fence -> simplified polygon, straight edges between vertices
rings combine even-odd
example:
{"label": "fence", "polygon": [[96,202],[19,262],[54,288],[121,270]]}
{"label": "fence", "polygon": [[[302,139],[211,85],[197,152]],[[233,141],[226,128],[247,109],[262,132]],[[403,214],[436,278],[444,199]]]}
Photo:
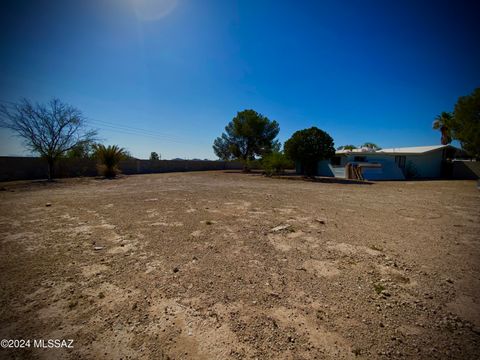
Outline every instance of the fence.
{"label": "fence", "polygon": [[[195,171],[218,170],[235,170],[242,169],[242,164],[238,162],[214,161],[174,160],[140,160],[134,159],[120,162],[119,167],[122,173],[127,174],[141,174],[171,172]],[[48,170],[46,162],[40,158],[30,157],[0,157],[0,181],[24,180],[43,179],[47,178]],[[55,169],[55,176],[59,178],[66,177],[91,176],[97,175],[97,164],[95,160],[87,159],[60,159],[57,163]]]}

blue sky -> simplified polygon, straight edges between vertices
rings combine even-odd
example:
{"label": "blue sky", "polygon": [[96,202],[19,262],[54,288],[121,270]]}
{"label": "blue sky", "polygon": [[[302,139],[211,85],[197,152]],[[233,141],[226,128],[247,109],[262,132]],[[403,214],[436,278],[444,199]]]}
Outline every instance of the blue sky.
{"label": "blue sky", "polygon": [[[331,133],[336,145],[374,142],[384,147],[439,144],[440,135],[431,129],[433,118],[443,110],[452,110],[458,96],[467,94],[480,85],[480,28],[478,20],[480,6],[471,1],[363,1],[173,0],[38,0],[34,1],[13,0],[0,2],[0,101],[16,101],[23,96],[41,103],[54,96],[80,108],[106,143],[122,145],[138,157],[146,159],[152,150],[161,153],[162,157],[215,158],[211,144],[238,111],[251,108],[280,123],[280,141],[286,141],[295,130],[316,126]],[[4,130],[0,130],[0,155],[25,154],[20,141]]]}

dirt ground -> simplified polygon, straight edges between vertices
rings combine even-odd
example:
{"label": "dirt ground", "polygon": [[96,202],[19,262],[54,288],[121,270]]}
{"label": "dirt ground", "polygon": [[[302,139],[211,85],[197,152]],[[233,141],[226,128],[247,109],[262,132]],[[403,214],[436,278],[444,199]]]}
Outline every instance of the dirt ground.
{"label": "dirt ground", "polygon": [[73,348],[0,349],[0,358],[37,359],[371,359],[414,358],[469,359],[480,358],[480,192],[473,181],[384,182],[367,185],[313,182],[266,178],[256,174],[198,172],[128,176],[109,181],[90,178],[62,180],[53,184],[30,182],[0,184],[0,339],[74,339]]}

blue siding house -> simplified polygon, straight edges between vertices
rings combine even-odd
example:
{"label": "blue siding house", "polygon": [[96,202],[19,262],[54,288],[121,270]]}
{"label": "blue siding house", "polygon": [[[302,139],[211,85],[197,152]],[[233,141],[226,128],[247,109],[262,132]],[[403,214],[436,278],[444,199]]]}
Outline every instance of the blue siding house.
{"label": "blue siding house", "polygon": [[456,156],[461,153],[461,150],[450,145],[438,145],[434,146],[405,147],[376,150],[365,148],[350,150],[338,150],[333,158],[329,160],[324,160],[319,162],[317,172],[319,176],[373,180],[403,180],[407,178],[438,178],[443,177],[448,166],[447,160],[452,159]]}

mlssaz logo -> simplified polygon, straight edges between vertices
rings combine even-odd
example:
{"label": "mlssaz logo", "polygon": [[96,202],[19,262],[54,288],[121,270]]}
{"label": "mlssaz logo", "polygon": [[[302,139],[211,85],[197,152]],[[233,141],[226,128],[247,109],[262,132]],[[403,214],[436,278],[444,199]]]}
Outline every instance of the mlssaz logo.
{"label": "mlssaz logo", "polygon": [[34,347],[39,348],[73,348],[73,340],[71,339],[62,340],[58,339],[50,339],[46,340],[44,339],[40,339],[38,340],[34,340]]}

